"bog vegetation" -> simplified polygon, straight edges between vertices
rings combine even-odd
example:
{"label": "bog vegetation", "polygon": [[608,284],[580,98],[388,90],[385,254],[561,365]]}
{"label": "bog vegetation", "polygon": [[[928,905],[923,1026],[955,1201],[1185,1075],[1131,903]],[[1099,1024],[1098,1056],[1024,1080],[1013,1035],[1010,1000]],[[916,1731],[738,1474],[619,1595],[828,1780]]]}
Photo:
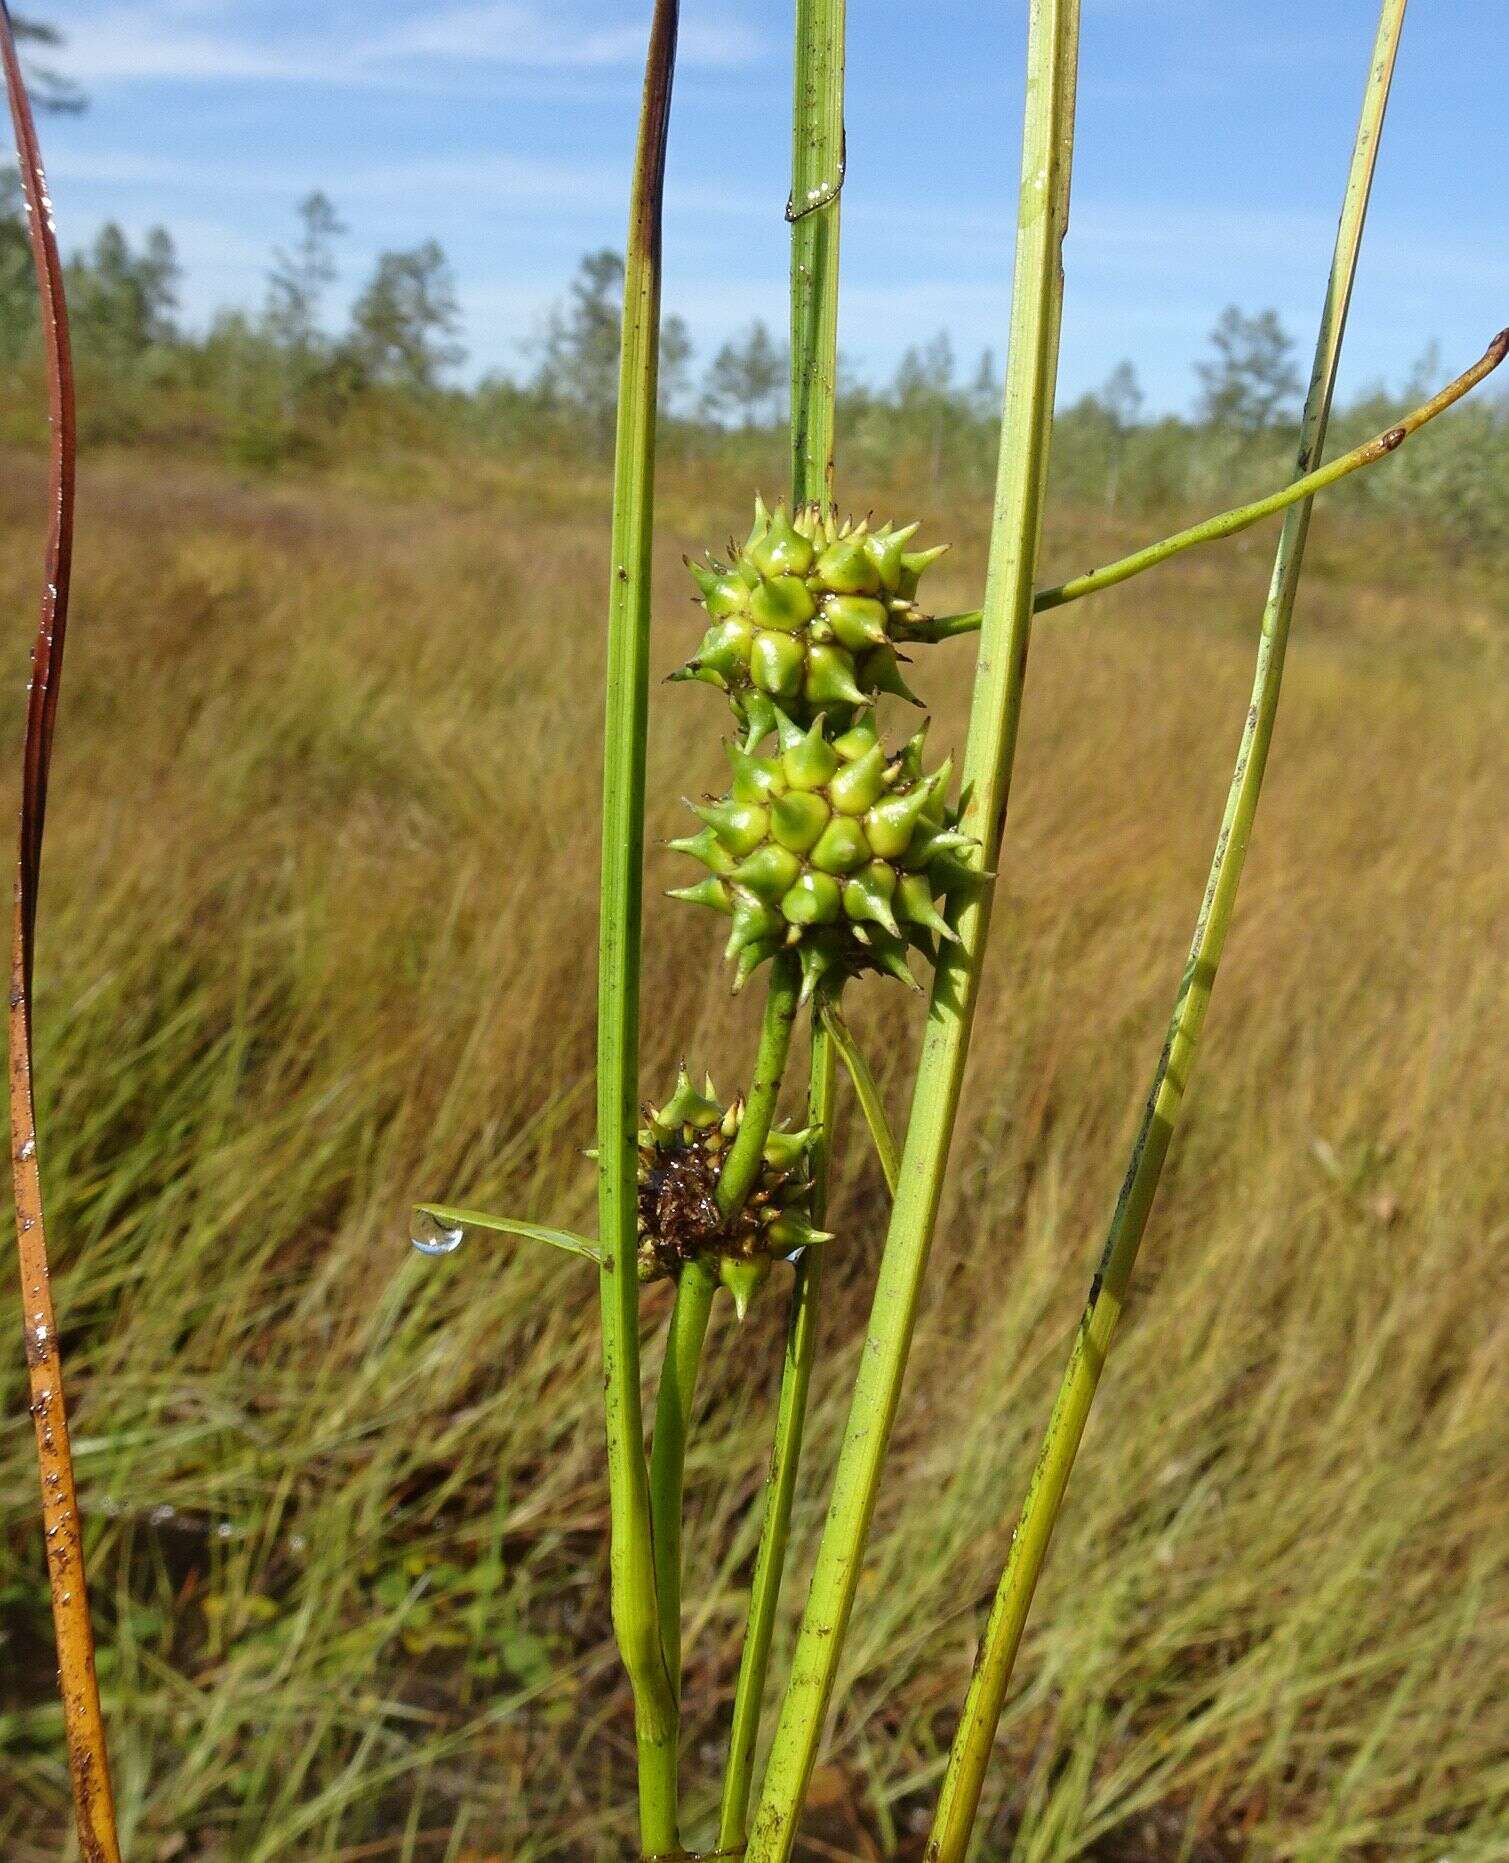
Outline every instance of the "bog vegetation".
{"label": "bog vegetation", "polygon": [[[593,940],[595,768],[578,750],[600,669],[606,479],[488,464],[455,489],[407,491],[357,459],[296,487],[165,453],[86,459],[73,684],[55,779],[37,1057],[106,1694],[127,1854],[134,1858],[620,1858],[632,1843],[632,1742],[607,1619],[592,1275],[479,1236],[438,1266],[407,1249],[405,1206],[418,1185],[590,1228],[592,1010],[580,957]],[[1139,1288],[1031,1628],[988,1805],[988,1857],[1031,1815],[1031,1858],[1495,1857],[1509,1841],[1509,1568],[1501,1310],[1489,1296],[1502,1254],[1504,830],[1509,612],[1501,583],[1432,544],[1321,512],[1267,802],[1201,1075]],[[1020,758],[1017,817],[952,1183],[836,1734],[809,1828],[840,1855],[913,1854],[1006,1537],[1000,1497],[1020,1492],[1177,973],[1245,683],[1267,539],[1256,531],[1042,624]],[[774,1300],[714,1321],[688,1480],[688,1752],[721,1751],[782,1322]],[[19,1352],[4,1359],[0,1848],[19,1863],[55,1863],[69,1821]],[[811,1545],[866,1312],[886,1198],[850,1111],[837,1132],[830,1289],[794,1537]],[[670,1081],[682,1052],[751,1041],[757,1005],[728,999],[716,924],[654,893],[685,878],[682,858],[651,854],[645,1078]],[[695,471],[663,486],[654,672],[670,673],[698,632],[679,554],[746,521],[744,474]],[[42,462],[11,451],[0,496],[0,598],[11,613],[30,600]],[[679,722],[662,709],[650,742],[655,836],[684,832],[679,796],[722,783],[716,747],[688,770]],[[901,1117],[913,1030],[874,981],[853,992],[852,1018]],[[1121,549],[1143,530],[1063,500],[1049,530],[1047,576]],[[988,507],[966,503],[935,599],[962,607],[979,587]],[[931,649],[937,741],[958,742],[971,642]],[[1148,684],[1150,637],[1187,656],[1189,680]],[[663,1282],[646,1294],[651,1378],[669,1304]],[[895,507],[930,511],[926,485],[896,485]],[[18,1330],[14,1282],[0,1282],[0,1329]],[[1119,721],[1092,754],[1086,711]]]}
{"label": "bog vegetation", "polygon": [[[192,449],[246,471],[334,470],[356,455],[389,463],[396,477],[440,456],[504,460],[544,446],[566,471],[603,466],[612,448],[623,259],[610,249],[586,254],[514,370],[465,384],[465,332],[446,256],[435,241],[383,254],[365,280],[346,276],[338,206],[317,190],[300,203],[287,246],[271,255],[264,303],[222,311],[203,332],[184,328],[179,313],[180,268],[170,231],[157,227],[135,243],[111,225],[70,260],[69,284],[80,373],[81,430],[88,445],[141,444],[173,454]],[[1113,516],[1192,515],[1281,484],[1293,457],[1301,382],[1295,342],[1272,310],[1231,307],[1217,321],[1204,354],[1191,359],[1192,411],[1150,416],[1132,364],[1116,364],[1101,387],[1062,409],[1055,425],[1054,490]],[[906,353],[889,381],[861,380],[841,365],[838,442],[856,483],[900,483],[928,496],[988,491],[994,474],[1000,403],[999,359],[991,352],[964,360],[944,331]],[[784,469],[788,346],[759,321],[709,351],[682,319],[666,317],[661,342],[662,451],[674,463],[708,462],[775,488]],[[1424,432],[1384,474],[1365,474],[1331,496],[1341,510],[1383,517],[1480,564],[1509,557],[1509,510],[1494,488],[1509,476],[1509,400],[1491,386],[1441,430]],[[14,386],[0,400],[0,435],[23,444],[36,435],[41,401],[34,294],[15,178],[0,177],[0,353]],[[1397,384],[1372,386],[1332,419],[1333,451],[1378,431],[1425,398],[1447,373],[1433,348]],[[344,327],[333,310],[338,291],[357,286]]]}
{"label": "bog vegetation", "polygon": [[[44,1497],[68,1361],[124,1850],[135,1858],[682,1856],[685,1834],[717,1828],[717,1855],[1067,1858],[1497,1856],[1509,1841],[1501,1325],[1482,1293],[1503,1235],[1493,1175],[1505,1132],[1496,1084],[1505,614],[1477,465],[1503,447],[1501,404],[1333,506],[1231,967],[1211,1028],[1227,1059],[1183,1104],[1263,778],[1308,515],[1289,511],[1265,605],[1257,550],[1238,546],[1055,616],[1113,573],[1033,594],[1051,439],[1055,498],[1045,569],[1116,554],[1149,513],[1233,500],[1273,455],[1318,456],[1403,5],[1384,0],[1306,410],[1277,318],[1228,310],[1212,334],[1195,420],[1144,422],[1128,367],[1049,428],[1074,112],[1075,3],[1033,5],[1011,358],[992,511],[991,361],[962,389],[944,340],[908,357],[890,389],[834,391],[843,8],[799,4],[793,209],[792,506],[761,507],[743,550],[694,570],[708,613],[691,633],[672,593],[677,548],[727,533],[783,437],[775,384],[789,364],[758,325],[692,382],[690,333],[658,318],[658,202],[677,8],[661,0],[652,33],[628,264],[591,254],[521,379],[448,387],[464,353],[444,256],[433,243],[383,255],[338,337],[321,315],[341,226],[316,194],[258,312],[180,331],[171,239],[106,231],[68,267],[94,409],[80,611],[95,648],[70,712],[77,806],[58,815],[38,1058],[64,1333],[27,1332]],[[67,1821],[43,1582],[19,1431],[1,1440],[0,1628],[14,1681],[0,1711],[0,1838],[23,1859],[55,1854]],[[756,1012],[727,998],[699,915],[652,916],[640,990],[640,831],[678,828],[676,791],[722,789],[714,738],[644,721],[646,658],[733,701],[732,792],[670,845],[709,871],[676,894],[731,916],[737,983],[762,975],[754,1074],[728,1109],[685,1077],[636,1134],[638,1085],[751,1044]],[[47,1543],[82,1844],[116,1855],[104,1751],[62,1632],[83,1607],[79,1546]],[[392,1213],[427,1183],[571,1228],[522,1230],[598,1262],[609,1476],[604,1507],[590,1274],[497,1240],[514,1221],[432,1207],[404,1256]],[[943,506],[960,549],[928,581],[936,623],[912,601],[934,557],[888,526],[850,531],[830,507],[835,437],[873,493]],[[917,737],[885,757],[870,700],[905,691],[892,646],[926,642],[936,742],[967,739],[959,806]],[[65,442],[48,486],[18,415],[0,519],[0,577],[24,578],[17,536],[38,503],[67,515]],[[55,423],[66,408],[58,321],[32,331],[17,293],[25,228],[3,214],[0,255],[19,380],[50,346]],[[11,1048],[30,1060],[29,915],[47,753],[25,793]],[[1503,359],[1509,333],[1430,407],[1405,417],[1382,391],[1347,412],[1382,457]],[[1229,745],[1211,721],[1246,709],[1236,771],[1189,963],[1172,976]],[[1125,1332],[1011,1692],[1012,1663],[1112,1332]],[[762,1506],[780,1304],[753,1297],[782,1261],[794,1264],[770,1492]],[[752,1787],[768,1633],[789,1681],[757,1800]],[[913,946],[935,973],[925,1036],[882,992]],[[29,703],[28,769],[48,718],[56,584],[48,581]],[[792,1037],[810,1072],[807,1130],[771,1128]],[[1041,621],[1010,842],[1000,847],[1034,607]],[[8,45],[39,273],[55,265]],[[601,900],[590,883],[594,732],[607,741]],[[793,1491],[802,1626],[775,1611]],[[1176,1012],[1141,1126],[1128,1123],[1173,983]],[[1087,1304],[1083,1255],[1138,1134]],[[1130,1272],[1180,1112],[1187,1113],[1136,1288]],[[580,966],[602,922],[596,1044]],[[601,1210],[583,1208],[595,1075]],[[652,545],[657,351],[667,437]],[[846,1056],[865,1122],[834,1098],[834,1049]],[[1068,1334],[1075,1343],[1041,1453],[1036,1436]],[[18,1184],[37,1151],[12,1085]],[[1250,705],[1245,618],[1264,620]]]}

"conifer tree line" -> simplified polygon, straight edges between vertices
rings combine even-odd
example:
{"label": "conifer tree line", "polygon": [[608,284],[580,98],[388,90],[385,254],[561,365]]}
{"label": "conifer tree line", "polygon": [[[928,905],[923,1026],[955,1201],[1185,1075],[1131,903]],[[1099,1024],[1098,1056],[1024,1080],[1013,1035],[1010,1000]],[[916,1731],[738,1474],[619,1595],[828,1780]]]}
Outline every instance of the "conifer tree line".
{"label": "conifer tree line", "polygon": [[[182,268],[171,232],[157,225],[135,239],[111,221],[68,262],[69,300],[85,392],[83,440],[210,438],[243,465],[263,467],[338,451],[354,422],[364,446],[384,440],[542,446],[606,460],[613,434],[624,260],[611,248],[588,252],[513,367],[470,378],[458,289],[447,255],[435,239],[382,252],[355,290],[342,256],[346,230],[335,203],[318,188],[297,204],[289,239],[271,253],[260,304],[220,310],[200,332],[186,326],[181,309]],[[1054,485],[1072,499],[1131,513],[1206,502],[1221,491],[1255,492],[1284,476],[1302,390],[1293,341],[1274,308],[1223,310],[1195,362],[1190,413],[1149,416],[1133,363],[1122,360],[1100,386],[1061,408],[1055,427]],[[993,352],[962,363],[947,331],[907,349],[888,381],[874,382],[840,363],[839,425],[853,466],[932,488],[989,488],[1001,386]],[[704,354],[683,317],[663,319],[659,390],[673,454],[739,450],[778,459],[788,363],[786,340],[758,318]],[[1455,416],[1455,434],[1427,432],[1389,472],[1361,476],[1336,502],[1418,520],[1475,548],[1509,548],[1509,515],[1486,491],[1509,470],[1509,400],[1486,396]],[[24,392],[27,364],[38,365],[36,316],[18,174],[0,166],[0,362]],[[1443,362],[1433,345],[1393,392],[1375,385],[1339,413],[1338,436],[1374,432],[1441,382]],[[35,100],[47,111],[79,110],[85,98],[49,61],[60,37],[49,23],[18,19]],[[0,440],[30,439],[25,392],[0,400]]]}
{"label": "conifer tree line", "polygon": [[[484,405],[515,401],[571,417],[585,442],[606,444],[612,432],[624,266],[616,250],[588,253],[536,336],[521,345],[518,367],[485,375],[469,391],[457,385],[466,356],[456,281],[438,241],[382,252],[351,304],[343,328],[332,324],[332,300],[342,275],[339,249],[346,229],[330,197],[316,189],[298,204],[293,238],[272,252],[260,307],[223,309],[197,336],[179,318],[182,270],[170,231],[155,225],[136,242],[111,221],[68,263],[69,305],[81,354],[120,365],[156,352],[192,350],[234,374],[258,360],[293,393],[335,385],[474,397]],[[784,418],[787,347],[760,318],[716,347],[699,372],[697,348],[684,318],[670,315],[662,332],[661,395],[670,417],[745,432],[773,431]],[[1291,338],[1273,309],[1248,314],[1230,305],[1210,333],[1208,354],[1194,364],[1198,390],[1192,423],[1252,438],[1287,429],[1295,417],[1301,387]],[[907,349],[889,381],[877,387],[845,369],[841,392],[851,421],[879,405],[932,447],[941,462],[959,428],[995,422],[1000,391],[996,357],[989,349],[961,370],[950,335],[944,331]],[[36,337],[19,183],[13,168],[0,171],[0,354],[14,363]],[[1068,409],[1069,417],[1125,434],[1143,422],[1144,397],[1131,361],[1122,361],[1104,383]]]}

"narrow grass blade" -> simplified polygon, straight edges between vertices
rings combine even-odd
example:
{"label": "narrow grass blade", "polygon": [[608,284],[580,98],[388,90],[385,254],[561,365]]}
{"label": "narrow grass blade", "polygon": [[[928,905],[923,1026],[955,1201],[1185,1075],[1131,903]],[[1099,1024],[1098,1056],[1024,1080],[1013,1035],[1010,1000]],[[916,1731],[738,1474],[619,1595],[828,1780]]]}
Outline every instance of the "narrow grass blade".
{"label": "narrow grass blade", "polygon": [[639,1762],[642,1843],[649,1854],[674,1852],[677,1848],[675,1711],[658,1618],[640,1394],[637,1193],[638,1055],[651,554],[661,285],[661,230],[667,136],[679,15],[677,0],[657,0],[651,30],[627,244],[615,459],[605,732],[597,1076],[603,1366],[611,1516],[611,1600],[614,1629],[634,1693]]}
{"label": "narrow grass blade", "polygon": [[894,1199],[900,1170],[900,1156],[879,1089],[872,1072],[837,1004],[830,1001],[824,1005],[822,1013],[824,1025],[845,1064],[870,1131],[888,1188]]}
{"label": "narrow grass blade", "polygon": [[447,1228],[471,1229],[478,1228],[541,1242],[569,1253],[586,1258],[601,1265],[604,1253],[597,1243],[574,1232],[494,1215],[475,1208],[425,1203],[415,1205],[416,1212],[429,1217]]}
{"label": "narrow grass blade", "polygon": [[34,1100],[31,999],[38,895],[48,782],[69,606],[75,495],[76,441],[73,373],[63,278],[47,184],[8,9],[0,2],[0,47],[24,193],[46,355],[50,424],[50,529],[46,547],[43,592],[27,700],[9,1004],[9,1074],[13,1180],[29,1392],[39,1460],[42,1525],[57,1646],[59,1682],[79,1844],[85,1863],[119,1863],[120,1852],[98,1684],[78,1506],[46,1243]]}
{"label": "narrow grass blade", "polygon": [[[900,1391],[941,1191],[989,922],[992,889],[982,882],[955,916],[961,944],[947,947],[936,972],[898,1189],[866,1338],[789,1683],[750,1840],[749,1863],[786,1863],[825,1721]],[[963,774],[964,825],[979,837],[975,857],[982,869],[993,868],[1004,822],[1030,638],[1032,591],[1052,416],[1062,293],[1061,246],[1067,220],[1080,14],[1076,0],[1031,0],[1017,251],[1001,454],[982,640]]]}
{"label": "narrow grass blade", "polygon": [[[966,1854],[998,1721],[1033,1594],[1115,1328],[1188,1083],[1208,1002],[1228,931],[1258,801],[1278,703],[1284,656],[1311,510],[1308,502],[1296,505],[1284,523],[1265,612],[1251,704],[1243,729],[1233,779],[1188,962],[1106,1243],[994,1602],[952,1749],[927,1855],[928,1863],[960,1863]],[[1308,470],[1323,444],[1406,0],[1385,0],[1350,171],[1302,427],[1301,472]]]}
{"label": "narrow grass blade", "polygon": [[1380,462],[1398,450],[1409,437],[1468,394],[1501,364],[1509,350],[1509,329],[1500,330],[1479,360],[1452,380],[1440,392],[1381,433],[1264,498],[1215,515],[1099,569],[1037,593],[1034,606],[1038,613],[1054,609],[1119,583],[1156,566],[1191,547],[1229,537],[1314,496],[1352,474]]}

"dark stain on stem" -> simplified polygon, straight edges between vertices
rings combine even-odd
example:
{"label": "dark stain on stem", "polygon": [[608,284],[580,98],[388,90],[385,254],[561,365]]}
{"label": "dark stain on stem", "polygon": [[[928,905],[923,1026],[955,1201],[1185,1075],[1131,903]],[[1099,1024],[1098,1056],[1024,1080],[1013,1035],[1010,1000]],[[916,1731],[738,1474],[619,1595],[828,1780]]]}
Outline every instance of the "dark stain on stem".
{"label": "dark stain on stem", "polygon": [[637,165],[632,221],[634,243],[658,269],[662,233],[664,180],[676,47],[679,24],[679,0],[657,0],[653,21],[646,68],[641,159]]}

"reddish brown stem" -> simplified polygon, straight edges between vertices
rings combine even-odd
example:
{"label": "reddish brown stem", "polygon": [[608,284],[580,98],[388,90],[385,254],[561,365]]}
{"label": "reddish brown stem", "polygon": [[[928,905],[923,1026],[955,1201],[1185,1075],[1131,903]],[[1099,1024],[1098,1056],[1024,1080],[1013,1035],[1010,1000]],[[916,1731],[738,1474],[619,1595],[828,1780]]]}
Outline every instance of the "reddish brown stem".
{"label": "reddish brown stem", "polygon": [[85,1578],[83,1551],[45,1238],[32,1077],[31,1002],[37,902],[48,779],[67,617],[72,553],[76,458],[74,385],[61,264],[35,126],[19,64],[10,13],[0,0],[0,46],[25,198],[47,366],[51,438],[50,513],[41,612],[28,687],[9,1001],[10,1097],[14,1192],[30,1397],[40,1467],[42,1521],[58,1653],[59,1677],[79,1840],[84,1863],[119,1863],[120,1858]]}

